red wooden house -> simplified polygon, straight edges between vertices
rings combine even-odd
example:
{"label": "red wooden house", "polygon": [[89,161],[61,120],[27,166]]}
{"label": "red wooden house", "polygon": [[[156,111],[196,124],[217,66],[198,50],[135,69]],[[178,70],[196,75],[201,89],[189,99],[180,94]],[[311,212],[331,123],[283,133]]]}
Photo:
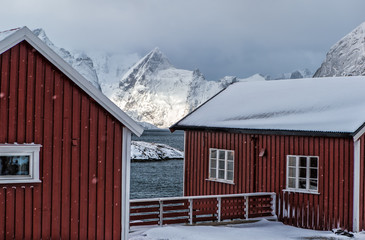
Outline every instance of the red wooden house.
{"label": "red wooden house", "polygon": [[116,106],[31,32],[27,27],[0,32],[0,210],[0,239],[126,239],[129,214],[129,165],[131,133],[142,134],[142,128]]}
{"label": "red wooden house", "polygon": [[251,82],[239,82],[231,85],[171,127],[172,131],[181,129],[185,131],[184,196],[260,192],[275,192],[277,197],[276,213],[280,221],[292,225],[305,228],[328,230],[334,228],[341,228],[356,231],[365,230],[365,93],[365,77],[342,77],[332,78]]}

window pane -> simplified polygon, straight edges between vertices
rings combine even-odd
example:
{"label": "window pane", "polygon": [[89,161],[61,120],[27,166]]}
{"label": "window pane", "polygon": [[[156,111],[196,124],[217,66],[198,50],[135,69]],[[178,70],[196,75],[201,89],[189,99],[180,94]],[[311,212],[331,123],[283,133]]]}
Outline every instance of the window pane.
{"label": "window pane", "polygon": [[219,151],[219,158],[220,160],[224,160],[225,158],[225,151]]}
{"label": "window pane", "polygon": [[296,177],[296,168],[294,168],[290,167],[289,170],[289,175],[287,176],[292,177]]}
{"label": "window pane", "polygon": [[296,188],[295,183],[295,178],[289,178],[288,181],[288,187],[291,188]]}
{"label": "window pane", "polygon": [[210,172],[210,177],[212,178],[216,178],[216,169],[211,169]]}
{"label": "window pane", "polygon": [[217,150],[211,150],[211,158],[217,158]]}
{"label": "window pane", "polygon": [[211,166],[210,164],[211,168],[216,168],[217,166],[217,160],[213,159],[211,159]]}
{"label": "window pane", "polygon": [[225,161],[223,161],[219,160],[219,169],[225,170],[223,169],[225,169]]}
{"label": "window pane", "polygon": [[309,188],[312,190],[317,190],[318,182],[317,180],[310,180],[310,184]]}
{"label": "window pane", "polygon": [[225,173],[224,175],[225,171],[223,170],[219,170],[218,173],[218,178],[220,179],[224,179],[224,177]]}
{"label": "window pane", "polygon": [[233,160],[234,156],[234,152],[232,151],[227,151],[227,159],[229,160]]}
{"label": "window pane", "polygon": [[30,157],[28,156],[0,156],[0,175],[29,175],[29,161]]}
{"label": "window pane", "polygon": [[306,178],[306,168],[299,168],[299,177],[304,178]]}
{"label": "window pane", "polygon": [[306,189],[306,179],[299,179],[299,184],[298,188],[301,189]]}
{"label": "window pane", "polygon": [[310,178],[315,178],[316,180],[317,176],[317,169],[310,169]]}
{"label": "window pane", "polygon": [[300,157],[299,160],[299,166],[302,167],[306,167],[307,165],[306,166],[307,160],[307,158],[305,157]]}
{"label": "window pane", "polygon": [[310,160],[310,167],[318,167],[318,158],[315,157],[311,157]]}
{"label": "window pane", "polygon": [[233,172],[229,171],[227,173],[227,180],[232,180],[233,182]]}
{"label": "window pane", "polygon": [[233,166],[234,166],[233,162],[229,161],[227,163],[227,170],[233,171],[231,170],[233,170]]}
{"label": "window pane", "polygon": [[289,166],[294,166],[295,168],[296,164],[296,157],[290,156],[289,159]]}

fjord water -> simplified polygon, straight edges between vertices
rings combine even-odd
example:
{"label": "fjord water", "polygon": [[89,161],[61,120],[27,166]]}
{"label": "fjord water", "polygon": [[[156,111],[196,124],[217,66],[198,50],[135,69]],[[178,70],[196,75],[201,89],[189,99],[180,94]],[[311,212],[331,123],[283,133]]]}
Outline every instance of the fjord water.
{"label": "fjord water", "polygon": [[[170,160],[166,161],[157,161],[135,162],[131,162],[131,182],[130,195],[131,199],[151,198],[164,197],[182,196],[183,192],[183,160]],[[178,131],[171,133],[167,130],[146,130],[141,137],[132,136],[132,140],[149,142],[162,143],[166,144],[183,151],[184,147],[184,135],[183,131]]]}

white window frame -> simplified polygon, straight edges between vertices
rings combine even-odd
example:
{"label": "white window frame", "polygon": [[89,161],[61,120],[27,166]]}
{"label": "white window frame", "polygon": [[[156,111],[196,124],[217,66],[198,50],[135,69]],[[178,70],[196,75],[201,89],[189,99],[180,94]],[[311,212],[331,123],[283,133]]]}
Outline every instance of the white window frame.
{"label": "white window frame", "polygon": [[0,156],[29,156],[29,175],[18,175],[0,176],[0,184],[24,183],[37,183],[41,182],[39,175],[39,152],[42,145],[36,144],[0,144]]}
{"label": "white window frame", "polygon": [[[234,150],[221,149],[213,148],[209,148],[209,176],[208,180],[210,180],[227,183],[233,184],[234,182]],[[220,151],[224,151],[225,152],[224,167],[224,178],[219,178],[219,153]],[[215,150],[217,151],[216,164],[214,167],[211,165],[212,159],[211,155],[213,150]],[[233,157],[233,159],[232,160],[228,160],[228,152],[231,152]],[[228,170],[228,162],[232,162],[233,166],[232,165],[232,170]],[[211,174],[211,169],[215,169],[215,177],[212,177]],[[228,179],[228,172],[232,172],[232,179]]]}
{"label": "white window frame", "polygon": [[[287,155],[286,168],[286,189],[283,191],[288,191],[306,193],[313,193],[318,194],[319,182],[319,157],[317,156],[296,155]],[[307,160],[306,161],[306,189],[300,188],[299,187],[299,168],[300,170],[299,163],[299,159],[304,156]],[[296,163],[295,170],[295,188],[289,187],[289,178],[294,178],[289,176],[289,159],[293,157],[295,157],[296,160],[295,165]],[[317,176],[315,180],[317,181],[317,189],[310,189],[310,180],[312,179],[313,180],[314,178],[310,178],[310,169],[317,169]],[[310,164],[310,158],[316,158],[317,160],[317,167],[311,167]]]}

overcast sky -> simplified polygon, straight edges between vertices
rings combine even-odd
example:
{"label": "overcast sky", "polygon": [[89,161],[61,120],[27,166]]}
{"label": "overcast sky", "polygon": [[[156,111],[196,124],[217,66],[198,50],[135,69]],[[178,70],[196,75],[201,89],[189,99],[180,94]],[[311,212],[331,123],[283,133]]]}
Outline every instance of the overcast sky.
{"label": "overcast sky", "polygon": [[94,50],[129,54],[136,53],[142,56],[157,46],[165,53],[175,67],[192,70],[199,68],[208,80],[216,80],[227,75],[246,77],[256,73],[275,76],[282,73],[305,68],[315,71],[320,65],[330,47],[358,25],[365,21],[365,0],[195,0],[64,0],[60,1],[48,0],[11,0],[1,4],[0,13],[0,31],[21,26],[27,26],[31,29],[44,28],[50,40],[60,47],[87,51]]}

